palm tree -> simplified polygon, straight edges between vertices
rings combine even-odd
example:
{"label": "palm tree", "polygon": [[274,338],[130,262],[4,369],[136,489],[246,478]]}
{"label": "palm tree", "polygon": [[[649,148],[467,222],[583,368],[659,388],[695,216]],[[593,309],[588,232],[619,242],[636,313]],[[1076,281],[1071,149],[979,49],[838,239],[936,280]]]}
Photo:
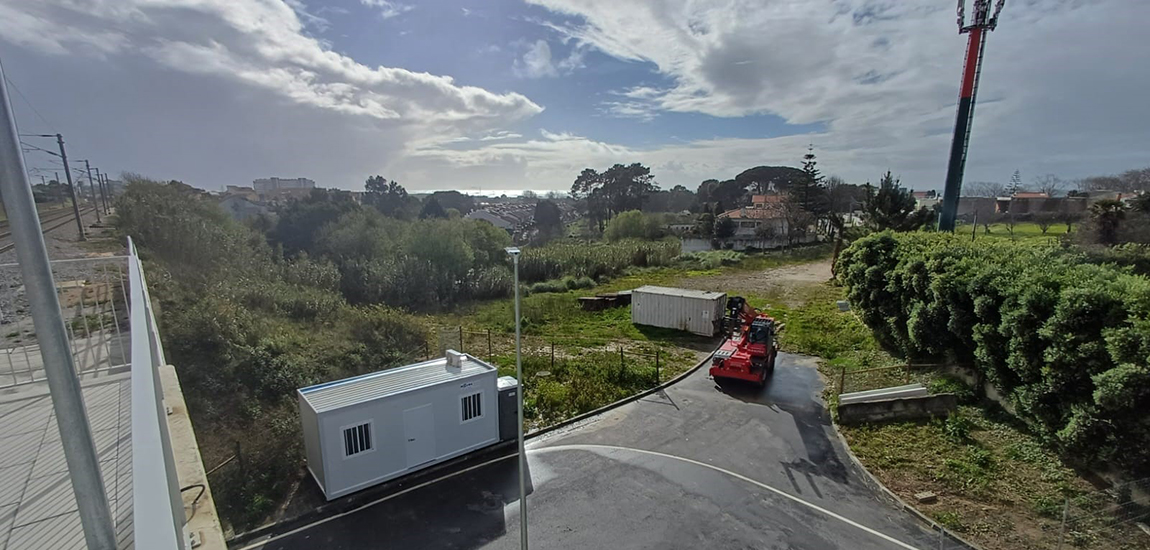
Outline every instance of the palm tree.
{"label": "palm tree", "polygon": [[1100,244],[1111,245],[1116,244],[1118,227],[1126,214],[1126,206],[1120,201],[1112,199],[1104,199],[1096,202],[1090,207],[1091,216],[1098,228],[1098,240]]}

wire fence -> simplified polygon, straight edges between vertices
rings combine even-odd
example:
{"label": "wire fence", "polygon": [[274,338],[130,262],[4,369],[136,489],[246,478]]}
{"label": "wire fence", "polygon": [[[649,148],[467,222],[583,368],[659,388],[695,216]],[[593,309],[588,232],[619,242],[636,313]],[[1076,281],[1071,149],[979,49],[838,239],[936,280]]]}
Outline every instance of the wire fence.
{"label": "wire fence", "polygon": [[1118,484],[1108,489],[1065,499],[1063,504],[1057,549],[1086,549],[1145,550],[1150,549],[1150,530],[1145,523],[1150,520],[1150,477],[1139,480]]}
{"label": "wire fence", "polygon": [[[128,327],[129,319],[126,303],[126,261],[124,256],[52,261],[52,268],[62,315],[77,371],[83,376],[94,376],[122,370],[129,365]],[[18,264],[0,265],[0,387],[9,387],[43,381],[45,377],[39,346]]]}
{"label": "wire fence", "polygon": [[[542,428],[654,387],[691,364],[681,353],[664,351],[657,345],[613,342],[575,337],[555,337],[523,336],[521,340],[523,376],[521,382],[525,395],[524,413],[531,428]],[[488,360],[499,367],[502,374],[514,374],[515,335],[492,331],[476,331],[454,326],[440,328],[437,335],[438,353],[450,348]]]}

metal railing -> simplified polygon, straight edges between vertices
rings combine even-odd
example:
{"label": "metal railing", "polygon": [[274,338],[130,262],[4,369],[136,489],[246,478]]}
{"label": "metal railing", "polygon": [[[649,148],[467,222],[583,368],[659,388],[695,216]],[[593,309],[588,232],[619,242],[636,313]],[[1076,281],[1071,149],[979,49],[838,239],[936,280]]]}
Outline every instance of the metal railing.
{"label": "metal railing", "polygon": [[181,550],[185,549],[184,512],[169,433],[158,368],[166,363],[148,292],[145,276],[134,244],[129,238],[128,277],[130,320],[131,394],[133,505],[134,547],[162,550]]}
{"label": "metal railing", "polygon": [[[57,260],[50,262],[70,348],[78,374],[84,379],[122,371],[128,369],[128,317],[125,282],[127,267],[125,256]],[[36,331],[33,326],[18,263],[0,265],[0,388],[43,382],[45,378]]]}

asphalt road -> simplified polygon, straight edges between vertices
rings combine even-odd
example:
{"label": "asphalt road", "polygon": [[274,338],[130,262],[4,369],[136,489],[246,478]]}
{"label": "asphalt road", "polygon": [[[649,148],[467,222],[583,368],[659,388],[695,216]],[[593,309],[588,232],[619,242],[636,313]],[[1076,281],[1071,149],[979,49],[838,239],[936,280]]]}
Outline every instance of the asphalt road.
{"label": "asphalt road", "polygon": [[[740,385],[718,386],[702,369],[666,390],[529,443],[528,454],[532,491],[528,499],[532,547],[554,549],[633,548],[750,548],[836,550],[937,547],[936,539],[908,514],[895,508],[867,487],[841,447],[819,396],[822,386],[810,358],[781,354],[776,371],[762,392]],[[266,543],[264,549],[518,548],[519,542],[517,490],[514,459],[497,460],[323,523],[305,527]]]}

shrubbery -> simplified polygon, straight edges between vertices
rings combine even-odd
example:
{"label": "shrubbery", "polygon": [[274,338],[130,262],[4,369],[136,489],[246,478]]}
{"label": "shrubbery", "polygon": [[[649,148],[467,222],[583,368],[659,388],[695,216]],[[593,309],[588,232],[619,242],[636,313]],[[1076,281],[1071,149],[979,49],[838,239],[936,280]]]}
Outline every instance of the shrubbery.
{"label": "shrubbery", "polygon": [[604,237],[609,241],[614,242],[629,239],[656,240],[665,236],[664,223],[664,215],[644,213],[638,210],[633,210],[620,213],[609,221],[604,232]]}
{"label": "shrubbery", "polygon": [[617,276],[630,267],[649,267],[670,265],[679,254],[680,244],[677,240],[647,242],[643,241],[629,240],[609,244],[582,242],[554,242],[543,247],[525,249],[520,260],[520,279],[526,282],[544,281],[565,276],[586,277],[597,280],[603,277]]}
{"label": "shrubbery", "polygon": [[1042,437],[1081,462],[1096,461],[1143,472],[1150,468],[1150,425],[1146,421],[1150,398],[1150,280],[1113,264],[1088,264],[1086,255],[1073,249],[1004,243],[988,246],[941,234],[883,232],[860,239],[844,252],[838,264],[839,279],[849,288],[849,299],[882,343],[911,360],[946,358],[973,365],[1013,402],[1017,411]]}

